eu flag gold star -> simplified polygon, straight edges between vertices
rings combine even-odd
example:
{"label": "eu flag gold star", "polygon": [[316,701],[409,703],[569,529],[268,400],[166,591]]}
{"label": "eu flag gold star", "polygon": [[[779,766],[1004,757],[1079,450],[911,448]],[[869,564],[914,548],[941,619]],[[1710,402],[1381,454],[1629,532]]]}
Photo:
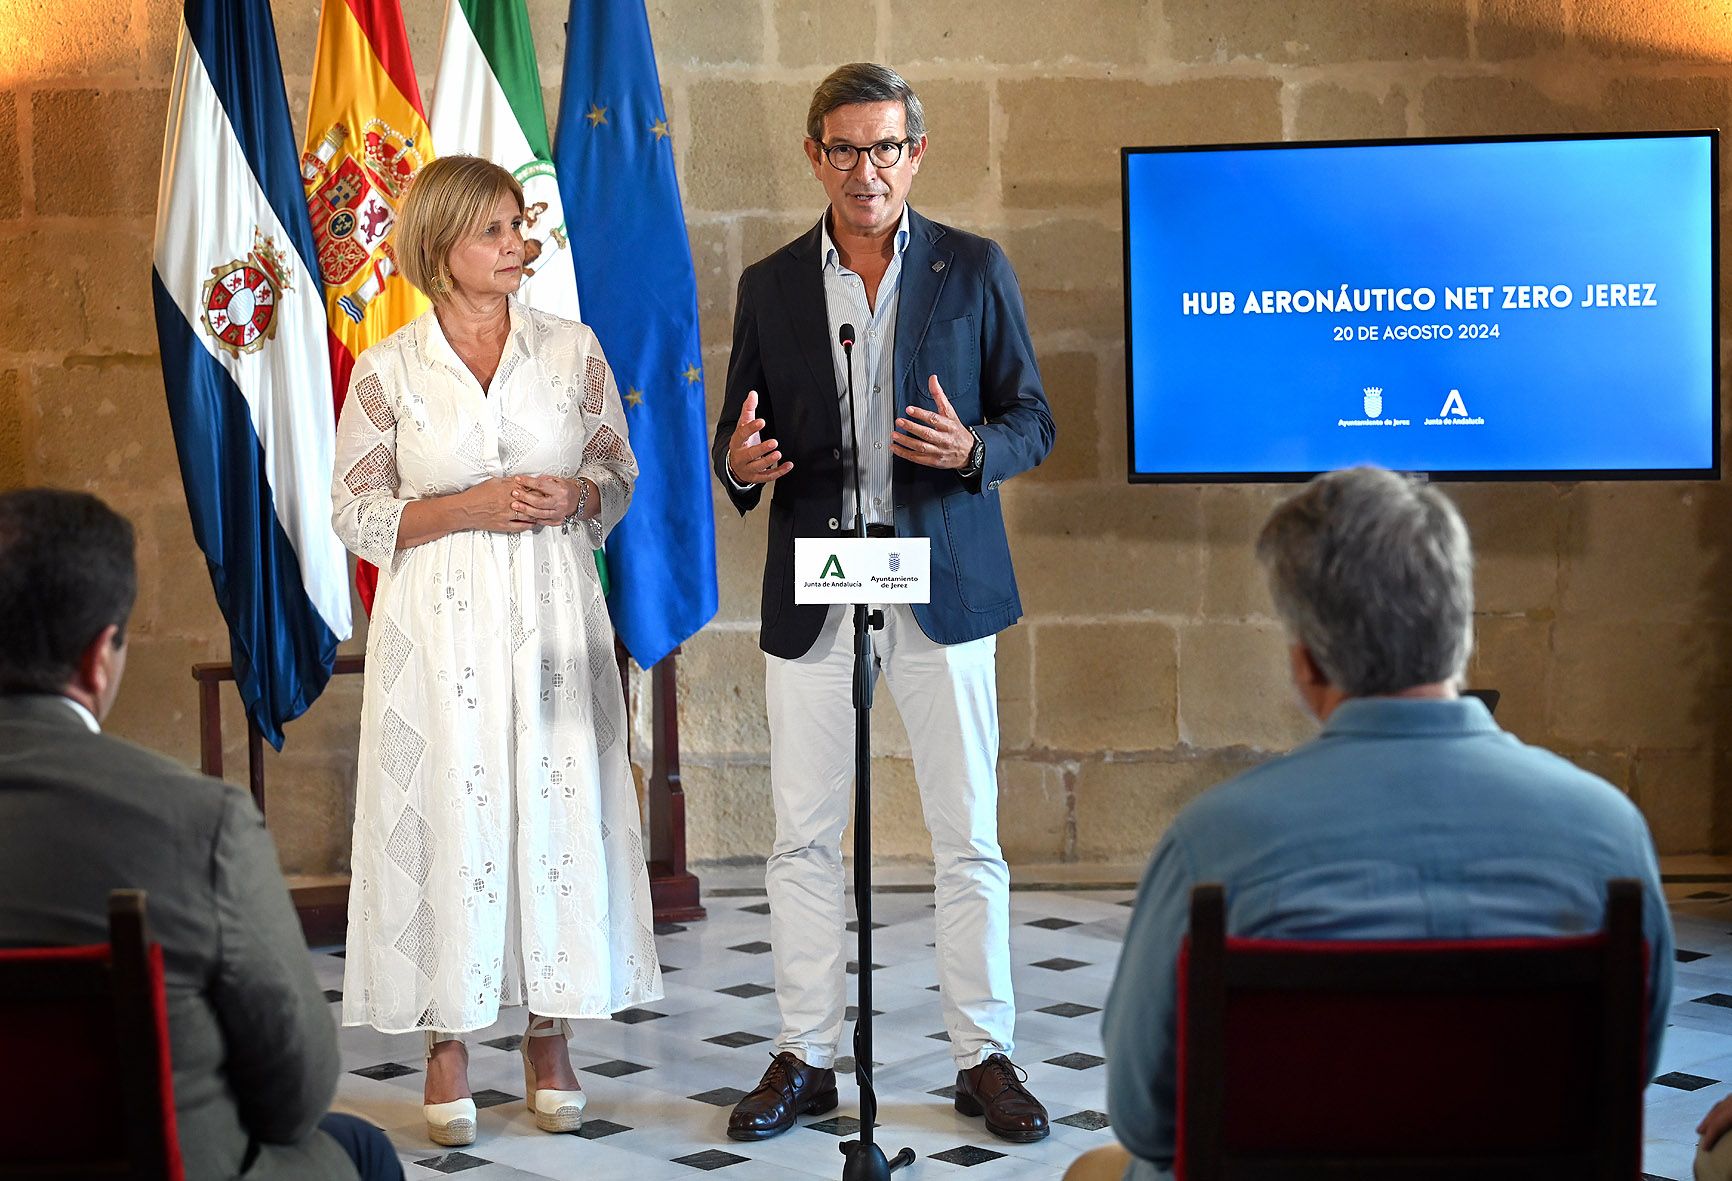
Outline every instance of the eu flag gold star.
{"label": "eu flag gold star", "polygon": [[609,108],[593,104],[586,117],[590,122],[592,127],[607,123],[606,113]]}
{"label": "eu flag gold star", "polygon": [[649,128],[658,140],[664,139],[669,137],[671,133],[665,118],[662,118],[655,121]]}
{"label": "eu flag gold star", "polygon": [[701,370],[693,364],[689,364],[683,375],[688,383],[694,383],[702,377]]}
{"label": "eu flag gold star", "polygon": [[643,404],[644,398],[643,392],[639,389],[635,387],[630,387],[625,397],[626,404],[632,406],[639,406]]}

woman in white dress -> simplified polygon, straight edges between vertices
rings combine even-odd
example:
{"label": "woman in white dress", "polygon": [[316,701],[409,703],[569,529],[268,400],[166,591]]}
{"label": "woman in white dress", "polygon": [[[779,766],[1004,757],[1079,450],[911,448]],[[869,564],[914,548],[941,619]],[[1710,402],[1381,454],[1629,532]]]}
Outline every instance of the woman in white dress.
{"label": "woman in white dress", "polygon": [[625,512],[637,472],[613,375],[590,328],[527,307],[512,298],[523,277],[523,191],[508,172],[476,157],[448,156],[426,166],[415,180],[394,234],[399,267],[433,302],[433,308],[359,357],[337,430],[333,525],[350,550],[380,569],[367,646],[342,1021],[390,1032],[426,1031],[428,1061],[424,1096],[430,1138],[446,1146],[472,1143],[476,1124],[462,1033],[492,1025],[501,1005],[527,1004],[531,1014],[522,1047],[527,1105],[545,1131],[576,1131],[585,1099],[567,1057],[568,1018],[599,1017],[662,995],[635,791],[626,753],[624,707],[611,629],[593,554]]}

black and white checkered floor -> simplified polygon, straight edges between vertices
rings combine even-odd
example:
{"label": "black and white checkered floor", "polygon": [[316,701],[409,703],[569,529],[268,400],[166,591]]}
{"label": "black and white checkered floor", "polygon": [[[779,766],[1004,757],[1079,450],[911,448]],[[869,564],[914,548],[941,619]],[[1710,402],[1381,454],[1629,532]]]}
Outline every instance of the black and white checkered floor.
{"label": "black and white checkered floor", "polygon": [[[421,1115],[420,1039],[355,1028],[341,1030],[344,1073],[336,1107],[370,1119],[390,1132],[411,1181],[461,1171],[468,1181],[604,1178],[658,1181],[721,1169],[736,1178],[839,1178],[839,1143],[857,1131],[857,1100],[852,1081],[842,1083],[843,1107],[768,1142],[741,1145],[724,1136],[728,1110],[761,1076],[778,1022],[772,994],[767,909],[760,886],[706,888],[707,920],[659,929],[667,995],[660,1001],[576,1028],[571,1053],[590,1100],[579,1136],[553,1136],[537,1131],[522,1103],[522,1072],[516,1049],[525,1014],[508,1009],[494,1028],[471,1037],[471,1078],[480,1112],[478,1140],[463,1151],[441,1151],[426,1140]],[[1079,1153],[1109,1140],[1098,1015],[1114,971],[1132,892],[1124,887],[1069,886],[1012,892],[1013,956],[1018,1009],[1017,1060],[1056,1121],[1052,1136],[1034,1145],[1005,1144],[953,1110],[949,1096],[954,1074],[935,992],[930,891],[884,892],[875,896],[876,1046],[880,1142],[889,1152],[909,1144],[919,1155],[911,1177],[965,1173],[992,1181],[1055,1180]],[[1673,1014],[1659,1076],[1648,1092],[1645,1167],[1652,1178],[1689,1178],[1696,1122],[1710,1105],[1732,1090],[1732,886],[1671,888],[1680,951]],[[314,953],[315,970],[333,1002],[340,998],[343,960],[328,950]],[[738,880],[739,874],[718,874],[704,882]]]}

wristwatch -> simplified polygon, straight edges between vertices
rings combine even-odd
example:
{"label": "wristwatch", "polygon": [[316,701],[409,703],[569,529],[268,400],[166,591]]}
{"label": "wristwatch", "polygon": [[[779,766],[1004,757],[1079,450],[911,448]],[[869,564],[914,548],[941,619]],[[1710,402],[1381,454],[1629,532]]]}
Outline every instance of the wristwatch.
{"label": "wristwatch", "polygon": [[969,431],[974,437],[975,441],[966,463],[959,471],[959,475],[965,478],[972,478],[980,474],[984,465],[985,442],[976,428],[968,427]]}

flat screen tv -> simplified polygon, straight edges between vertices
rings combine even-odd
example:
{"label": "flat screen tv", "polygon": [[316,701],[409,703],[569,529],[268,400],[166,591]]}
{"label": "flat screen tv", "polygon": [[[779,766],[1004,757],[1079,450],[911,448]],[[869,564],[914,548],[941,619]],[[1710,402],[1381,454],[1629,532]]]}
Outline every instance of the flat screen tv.
{"label": "flat screen tv", "polygon": [[1137,482],[1288,481],[1360,462],[1453,479],[1715,479],[1719,475],[1717,131],[1131,148],[1122,151],[1129,474]]}

